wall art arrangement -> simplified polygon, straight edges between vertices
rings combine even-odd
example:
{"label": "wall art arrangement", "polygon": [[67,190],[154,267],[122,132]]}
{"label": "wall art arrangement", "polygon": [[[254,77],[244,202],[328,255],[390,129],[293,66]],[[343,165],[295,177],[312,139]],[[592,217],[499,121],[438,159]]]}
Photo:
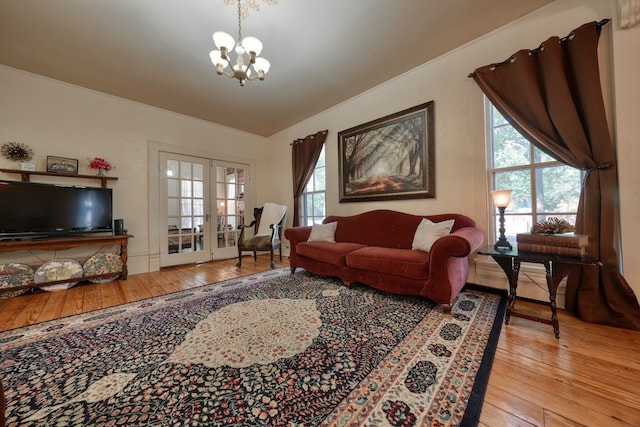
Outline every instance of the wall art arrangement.
{"label": "wall art arrangement", "polygon": [[425,103],[367,123],[342,131],[338,133],[340,202],[352,202],[428,198],[435,198],[434,125],[434,101]]}
{"label": "wall art arrangement", "polygon": [[54,156],[47,156],[46,161],[46,168],[47,172],[65,174],[78,174],[78,160],[74,159]]}

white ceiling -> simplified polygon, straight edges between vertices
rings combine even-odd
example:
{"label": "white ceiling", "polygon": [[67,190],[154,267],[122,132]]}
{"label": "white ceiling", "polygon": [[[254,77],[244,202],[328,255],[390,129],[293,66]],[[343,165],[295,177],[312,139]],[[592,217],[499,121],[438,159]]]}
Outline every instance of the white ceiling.
{"label": "white ceiling", "polygon": [[268,136],[401,74],[549,3],[554,0],[280,0],[273,6],[258,0],[260,11],[252,10],[242,24],[243,36],[257,36],[264,44],[262,55],[271,62],[272,68],[264,81],[253,81],[241,88],[236,80],[218,76],[207,54],[214,48],[211,33],[222,29],[237,38],[237,8],[216,0],[0,0],[0,64],[264,136]]}

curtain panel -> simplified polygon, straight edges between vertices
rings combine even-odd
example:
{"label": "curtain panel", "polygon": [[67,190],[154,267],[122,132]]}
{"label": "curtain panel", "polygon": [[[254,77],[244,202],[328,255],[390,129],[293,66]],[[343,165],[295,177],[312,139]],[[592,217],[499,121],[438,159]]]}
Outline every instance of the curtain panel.
{"label": "curtain panel", "polygon": [[534,145],[558,160],[586,172],[579,203],[576,222],[576,232],[589,235],[589,253],[603,263],[602,267],[586,266],[570,275],[567,286],[566,307],[584,321],[640,330],[640,308],[636,297],[623,276],[619,272],[618,257],[614,246],[617,221],[615,207],[618,202],[618,187],[614,148],[608,128],[599,72],[597,47],[601,29],[608,21],[585,23],[565,37],[551,37],[534,50],[520,50],[503,62],[478,68],[471,75],[492,103],[514,127]]}
{"label": "curtain panel", "polygon": [[302,221],[301,206],[300,201],[305,188],[313,172],[318,160],[323,146],[328,134],[328,130],[324,130],[297,140],[293,141],[292,146],[292,165],[294,206],[293,227],[300,225]]}

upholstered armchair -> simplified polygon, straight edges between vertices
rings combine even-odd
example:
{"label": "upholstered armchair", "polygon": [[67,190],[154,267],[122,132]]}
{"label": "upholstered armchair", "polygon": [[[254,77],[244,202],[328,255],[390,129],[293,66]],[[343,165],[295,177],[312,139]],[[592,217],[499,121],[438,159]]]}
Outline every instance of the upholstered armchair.
{"label": "upholstered armchair", "polygon": [[[255,262],[256,261],[258,251],[270,251],[270,264],[271,268],[275,268],[274,257],[274,250],[278,248],[279,252],[280,261],[282,261],[282,250],[281,246],[282,232],[286,217],[287,207],[271,203],[266,203],[263,207],[254,209],[254,220],[248,225],[239,225],[240,234],[238,240],[238,260],[236,267],[242,267],[242,252],[248,251],[253,252]],[[245,240],[245,229],[254,227],[254,236]]]}

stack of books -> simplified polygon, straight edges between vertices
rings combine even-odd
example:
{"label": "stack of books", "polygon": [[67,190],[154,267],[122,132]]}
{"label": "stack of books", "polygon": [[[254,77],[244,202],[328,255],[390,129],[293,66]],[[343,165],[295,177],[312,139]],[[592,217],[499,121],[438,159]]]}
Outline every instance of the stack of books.
{"label": "stack of books", "polygon": [[572,233],[552,234],[520,233],[516,235],[516,239],[519,251],[537,252],[542,253],[581,257],[585,255],[588,244],[588,235]]}

